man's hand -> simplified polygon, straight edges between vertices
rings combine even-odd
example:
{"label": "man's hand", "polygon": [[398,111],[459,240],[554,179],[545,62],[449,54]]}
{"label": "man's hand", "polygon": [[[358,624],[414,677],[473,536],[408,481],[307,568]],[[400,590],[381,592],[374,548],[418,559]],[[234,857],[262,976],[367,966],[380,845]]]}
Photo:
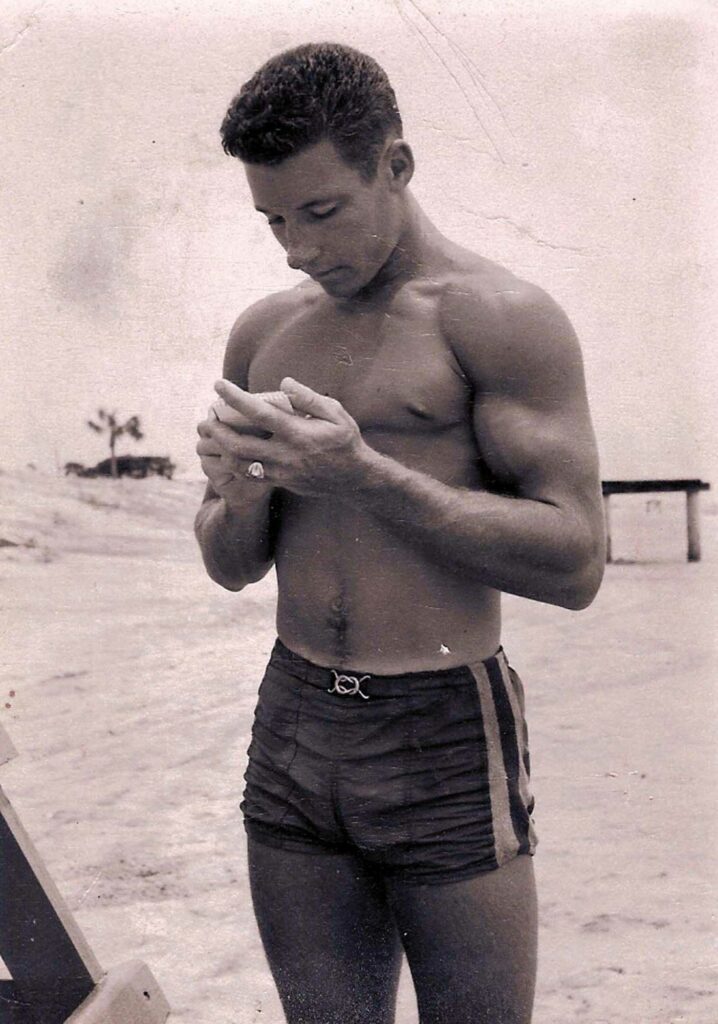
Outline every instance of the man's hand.
{"label": "man's hand", "polygon": [[[271,435],[265,438],[235,431],[221,423],[202,423],[207,456],[220,449],[223,472],[230,471],[253,487],[265,485],[278,486],[302,495],[317,496],[336,492],[349,485],[358,464],[364,444],[357,424],[337,400],[321,395],[291,378],[284,378],[280,389],[291,400],[294,416],[270,404],[225,380],[216,383],[215,390],[227,404],[247,418],[253,426]],[[264,470],[263,482],[246,478],[247,467],[254,461],[261,462]]]}
{"label": "man's hand", "polygon": [[[231,460],[231,452],[221,446],[221,441],[214,438],[211,428],[218,422],[226,424],[236,432],[261,437],[269,437],[268,433],[255,425],[244,415],[236,410],[219,397],[210,408],[206,419],[199,424],[197,429],[201,439],[196,448],[203,471],[208,478],[214,490],[229,499],[234,495],[240,498],[247,492],[244,484],[236,475],[236,467]],[[291,400],[282,392],[276,391],[259,394],[255,396],[270,404],[293,415]]]}

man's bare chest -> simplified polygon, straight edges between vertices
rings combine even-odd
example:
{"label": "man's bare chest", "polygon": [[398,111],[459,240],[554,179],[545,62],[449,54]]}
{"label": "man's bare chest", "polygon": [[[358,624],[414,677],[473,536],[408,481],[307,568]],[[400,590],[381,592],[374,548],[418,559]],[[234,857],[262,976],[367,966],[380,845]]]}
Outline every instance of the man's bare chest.
{"label": "man's bare chest", "polygon": [[275,390],[284,376],[293,377],[315,390],[340,400],[365,433],[371,430],[420,433],[442,430],[467,422],[471,390],[441,329],[435,301],[417,300],[348,315],[328,305],[309,309],[292,316],[263,341],[250,366],[249,385],[252,391]]}

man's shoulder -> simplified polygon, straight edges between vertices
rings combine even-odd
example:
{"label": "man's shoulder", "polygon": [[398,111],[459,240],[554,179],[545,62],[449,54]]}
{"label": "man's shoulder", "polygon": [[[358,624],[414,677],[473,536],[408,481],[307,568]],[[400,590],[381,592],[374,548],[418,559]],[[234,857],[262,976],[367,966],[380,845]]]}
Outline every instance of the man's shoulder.
{"label": "man's shoulder", "polygon": [[315,299],[315,290],[311,282],[303,283],[298,286],[273,293],[253,303],[240,314],[234,323],[229,336],[225,357],[224,375],[229,379],[240,382],[246,379],[249,365],[259,349],[274,333],[279,325],[285,325],[288,319],[303,312]]}
{"label": "man's shoulder", "polygon": [[508,374],[523,376],[558,370],[581,359],[576,335],[563,309],[543,288],[519,277],[505,267],[483,258],[467,259],[454,269],[442,288],[441,309],[442,329],[460,363],[480,374],[482,379],[503,378]]}
{"label": "man's shoulder", "polygon": [[257,335],[261,336],[277,322],[277,316],[285,317],[306,308],[314,299],[315,287],[311,282],[304,282],[297,286],[270,294],[253,303],[238,316],[230,333],[230,341],[241,342],[246,339],[252,339]]}
{"label": "man's shoulder", "polygon": [[521,330],[534,321],[553,316],[565,315],[556,301],[540,286],[519,277],[507,268],[495,262],[476,256],[454,264],[442,287],[442,319],[450,334],[475,340],[477,329],[483,339],[502,338]]}

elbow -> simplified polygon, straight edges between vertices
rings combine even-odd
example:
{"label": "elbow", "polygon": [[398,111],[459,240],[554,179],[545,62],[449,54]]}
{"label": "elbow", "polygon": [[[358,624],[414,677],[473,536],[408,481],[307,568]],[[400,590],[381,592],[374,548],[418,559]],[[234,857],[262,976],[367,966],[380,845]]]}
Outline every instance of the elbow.
{"label": "elbow", "polygon": [[583,581],[576,581],[568,585],[563,589],[559,598],[555,603],[559,606],[571,611],[581,611],[587,608],[593,601],[598,591],[600,584],[587,583]]}
{"label": "elbow", "polygon": [[245,569],[235,574],[230,575],[204,557],[204,564],[208,575],[211,579],[225,590],[236,593],[240,592],[246,587],[261,580],[268,572],[272,566],[272,560],[263,565]]}
{"label": "elbow", "polygon": [[206,567],[210,579],[229,592],[237,593],[241,591],[252,581],[246,580],[239,580],[227,577],[220,573],[211,571],[209,567]]}
{"label": "elbow", "polygon": [[242,574],[241,579],[230,581],[229,585],[224,584],[226,588],[237,592],[242,590],[248,585],[259,582],[267,575],[274,565],[274,560],[270,559],[263,563],[254,565],[250,568],[247,568]]}
{"label": "elbow", "polygon": [[274,563],[273,557],[262,558],[263,552],[246,551],[241,544],[234,545],[225,540],[220,530],[213,527],[212,512],[218,506],[216,501],[203,503],[195,519],[194,532],[205,569],[211,580],[230,592],[239,592],[247,586],[260,580],[268,573]]}
{"label": "elbow", "polygon": [[563,577],[559,599],[554,603],[568,610],[579,611],[586,609],[594,600],[600,588],[604,573],[605,565],[605,544],[602,540],[591,544],[589,548],[577,553],[571,570]]}
{"label": "elbow", "polygon": [[240,592],[250,581],[229,575],[225,572],[212,560],[204,549],[200,547],[200,551],[205,570],[209,578],[224,589],[233,592]]}

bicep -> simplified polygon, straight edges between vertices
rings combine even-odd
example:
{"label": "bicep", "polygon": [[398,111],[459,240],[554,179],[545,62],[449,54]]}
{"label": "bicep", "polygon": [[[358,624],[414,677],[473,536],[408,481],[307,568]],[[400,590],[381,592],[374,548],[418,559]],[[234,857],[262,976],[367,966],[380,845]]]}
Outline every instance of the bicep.
{"label": "bicep", "polygon": [[[250,362],[255,347],[254,334],[252,326],[254,307],[250,307],[237,319],[230,333],[223,357],[222,377],[246,389]],[[211,482],[207,481],[199,512],[207,505],[220,497],[212,486]]]}
{"label": "bicep", "polygon": [[230,381],[243,389],[247,388],[249,368],[254,347],[253,333],[248,327],[243,314],[234,325],[230,333],[224,355],[222,369],[222,377]]}
{"label": "bicep", "polygon": [[562,310],[545,294],[534,288],[520,303],[507,310],[485,345],[475,345],[473,370],[475,383],[474,430],[481,457],[500,484],[516,495],[559,505],[573,504],[595,505],[598,482],[598,459],[587,399],[582,357],[576,335]]}
{"label": "bicep", "polygon": [[276,318],[281,296],[272,296],[258,301],[246,309],[238,318],[231,329],[224,356],[222,373],[224,378],[246,390],[248,385],[249,369],[252,361],[268,328]]}
{"label": "bicep", "polygon": [[582,384],[573,395],[568,393],[546,395],[539,399],[515,393],[513,388],[498,388],[478,396],[475,404],[473,423],[476,441],[482,460],[502,487],[518,496],[559,504],[588,492],[593,496],[598,474],[596,448]]}

